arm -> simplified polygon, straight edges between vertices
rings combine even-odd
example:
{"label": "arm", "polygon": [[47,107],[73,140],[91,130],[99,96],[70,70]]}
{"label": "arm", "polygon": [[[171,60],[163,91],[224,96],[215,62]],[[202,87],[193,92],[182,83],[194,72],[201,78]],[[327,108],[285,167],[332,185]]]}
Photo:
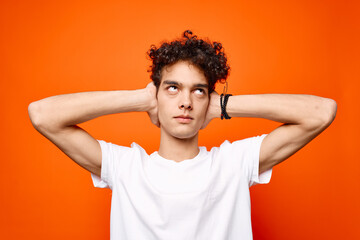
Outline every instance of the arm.
{"label": "arm", "polygon": [[53,96],[31,103],[28,108],[30,119],[35,129],[47,138],[53,143],[62,151],[80,166],[100,177],[101,169],[101,151],[99,143],[89,134],[77,125],[75,125],[103,115],[126,112],[139,111],[146,111],[155,125],[159,126],[157,115],[157,104],[155,96],[156,89],[152,82],[145,89],[122,91],[103,91],[85,92]]}
{"label": "arm", "polygon": [[[279,122],[284,123],[270,133],[264,138],[261,146],[259,164],[259,174],[268,170],[288,158],[303,147],[328,127],[336,117],[337,105],[334,100],[311,95],[299,94],[255,94],[253,95],[244,95],[230,96],[226,108],[227,112],[230,117],[250,117],[263,118]],[[214,118],[219,118],[221,113],[220,104],[220,97],[215,91],[211,95],[207,118],[204,123],[203,128]]]}

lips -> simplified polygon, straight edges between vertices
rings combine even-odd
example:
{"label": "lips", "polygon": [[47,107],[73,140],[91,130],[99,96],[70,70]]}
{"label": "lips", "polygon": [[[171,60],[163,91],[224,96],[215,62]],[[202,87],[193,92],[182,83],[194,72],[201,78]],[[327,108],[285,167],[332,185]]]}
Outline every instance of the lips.
{"label": "lips", "polygon": [[187,115],[179,115],[181,116],[176,116],[175,118],[178,122],[183,123],[188,123],[192,121],[193,119],[193,118]]}
{"label": "lips", "polygon": [[179,118],[190,119],[194,119],[188,115],[180,115],[175,117],[175,118]]}

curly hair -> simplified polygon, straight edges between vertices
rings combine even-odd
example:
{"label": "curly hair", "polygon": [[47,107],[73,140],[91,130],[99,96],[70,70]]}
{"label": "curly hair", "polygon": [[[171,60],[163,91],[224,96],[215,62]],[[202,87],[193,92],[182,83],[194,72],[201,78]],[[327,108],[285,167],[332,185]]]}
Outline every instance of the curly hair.
{"label": "curly hair", "polygon": [[159,48],[152,44],[147,54],[152,61],[152,65],[149,68],[148,72],[151,72],[151,78],[157,88],[157,90],[160,85],[162,70],[165,66],[174,64],[179,61],[187,61],[201,69],[208,81],[209,89],[209,93],[213,92],[215,88],[215,84],[218,82],[225,83],[228,76],[230,68],[227,62],[227,58],[223,50],[222,44],[217,42],[212,42],[200,39],[189,30],[183,31],[183,38],[169,42],[163,42]]}

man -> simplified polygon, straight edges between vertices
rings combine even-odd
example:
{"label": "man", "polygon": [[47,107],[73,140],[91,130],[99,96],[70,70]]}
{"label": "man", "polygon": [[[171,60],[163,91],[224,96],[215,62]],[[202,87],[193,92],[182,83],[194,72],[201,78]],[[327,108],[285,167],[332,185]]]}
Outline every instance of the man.
{"label": "man", "polygon": [[[148,84],[146,88],[129,91],[109,91],[87,92],[54,96],[29,104],[29,114],[34,127],[73,160],[91,173],[93,182],[96,187],[108,187],[112,189],[111,226],[111,239],[155,240],[160,239],[170,240],[187,239],[225,240],[252,239],[249,187],[259,183],[264,184],[270,181],[273,167],[291,156],[327,128],[335,118],[337,106],[335,100],[309,95],[297,94],[219,95],[214,90],[216,82],[223,82],[227,77],[229,68],[221,44],[215,42],[211,43],[197,38],[189,29],[183,33],[183,39],[163,44],[158,48],[153,45],[148,53],[152,60],[151,75],[153,82]],[[86,131],[75,125],[103,115],[143,110],[148,113],[152,122],[160,128],[161,136],[159,150],[149,155],[135,142],[129,148],[100,140],[95,140]],[[214,118],[229,119],[233,117],[253,117],[264,118],[284,123],[270,133],[233,142],[225,141],[218,147],[214,147],[209,151],[204,147],[198,147],[198,133]]]}

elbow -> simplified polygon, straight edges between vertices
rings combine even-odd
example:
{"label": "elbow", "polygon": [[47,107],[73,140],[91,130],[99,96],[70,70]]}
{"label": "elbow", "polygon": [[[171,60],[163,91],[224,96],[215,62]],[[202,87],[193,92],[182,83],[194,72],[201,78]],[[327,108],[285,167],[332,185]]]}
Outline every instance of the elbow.
{"label": "elbow", "polygon": [[326,98],[324,101],[321,112],[319,110],[320,115],[317,128],[319,128],[323,130],[330,126],[331,124],[334,120],[336,116],[337,109],[337,105],[336,101],[332,99]]}
{"label": "elbow", "polygon": [[314,110],[313,117],[309,118],[303,125],[304,126],[309,130],[323,130],[330,126],[331,124],[334,120],[336,116],[337,108],[337,104],[335,100],[327,98],[323,98],[321,104],[316,105],[316,107]]}
{"label": "elbow", "polygon": [[54,116],[54,112],[50,106],[44,101],[40,100],[30,103],[28,106],[28,112],[30,120],[33,126],[36,130],[42,134],[52,132],[52,133],[57,132],[65,127],[64,125],[60,125],[56,119],[58,118],[56,114],[56,116]]}
{"label": "elbow", "polygon": [[41,107],[39,102],[37,101],[35,102],[33,102],[28,105],[28,112],[30,120],[32,124],[36,130],[40,131],[42,124]]}
{"label": "elbow", "polygon": [[329,126],[334,120],[336,116],[337,108],[337,104],[335,100],[327,98],[326,101],[324,109],[327,109],[324,111],[324,115],[323,120],[326,126]]}
{"label": "elbow", "polygon": [[55,124],[49,124],[54,121],[50,118],[50,112],[47,106],[40,100],[40,101],[33,102],[29,104],[28,109],[30,120],[32,124],[36,130],[43,134],[48,131],[52,131],[53,129]]}

